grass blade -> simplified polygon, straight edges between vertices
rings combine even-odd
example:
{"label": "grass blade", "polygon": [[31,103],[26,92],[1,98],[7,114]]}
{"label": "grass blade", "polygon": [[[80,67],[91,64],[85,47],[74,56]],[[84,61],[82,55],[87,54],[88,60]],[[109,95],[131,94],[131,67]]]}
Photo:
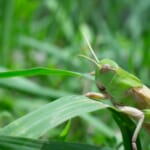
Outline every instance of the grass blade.
{"label": "grass blade", "polygon": [[[102,109],[109,108],[112,113],[115,120],[120,128],[120,129],[122,133],[125,150],[132,150],[131,140],[135,127],[134,123],[131,120],[128,116],[122,113],[114,107],[112,107],[103,103],[96,101],[90,99],[84,96],[79,96],[73,95],[75,96],[71,96],[63,97],[55,101],[48,104],[47,104],[41,108],[26,115],[9,124],[0,130],[0,135],[11,136],[16,136],[36,139],[43,135],[48,131],[54,128],[64,122],[74,117],[78,116],[83,115],[86,113]],[[138,139],[137,143],[139,150],[141,150],[141,144],[139,138]]]}
{"label": "grass blade", "polygon": [[[11,71],[7,71],[6,69],[2,68],[0,68],[0,85],[4,86],[5,87],[11,88],[27,93],[40,96],[47,97],[51,97],[56,98],[68,95],[69,94],[65,91],[50,89],[46,87],[43,87],[27,79],[23,78],[20,77],[22,76],[28,76],[45,75],[53,75],[68,76],[79,77],[83,77],[92,80],[94,80],[94,78],[87,74],[80,73],[76,72],[69,71],[57,69],[41,68],[34,68],[21,70]],[[12,78],[14,77],[18,77],[20,78]]]}
{"label": "grass blade", "polygon": [[56,69],[47,68],[41,67],[36,67],[38,68],[33,68],[20,70],[8,71],[4,71],[0,72],[0,78],[8,78],[13,77],[24,76],[28,76],[26,77],[30,76],[45,75],[51,75],[66,76],[82,77],[83,77],[93,80],[93,78],[88,74],[87,74],[76,72],[66,70]]}
{"label": "grass blade", "polygon": [[0,136],[0,149],[3,150],[70,150],[68,149],[75,150],[111,150],[113,149],[103,148],[99,148],[99,147],[86,144],[74,143],[70,143],[58,141],[46,141],[36,140],[24,138],[20,138],[5,136]]}
{"label": "grass blade", "polygon": [[23,117],[11,123],[2,129],[1,128],[0,135],[16,136],[33,138],[37,138],[41,136],[51,129],[52,129],[62,123],[69,119],[86,113],[89,112],[95,111],[99,109],[103,109],[107,107],[109,106],[96,101],[94,101],[89,99],[89,98],[82,96],[66,96],[68,97],[63,97],[55,101],[50,103],[35,111],[30,113]]}
{"label": "grass blade", "polygon": [[80,73],[64,70],[55,69],[43,68],[32,68],[30,69],[19,70],[13,71],[0,72],[0,78],[7,78],[19,76],[29,76],[44,75],[55,75],[70,76],[81,76],[81,74]]}

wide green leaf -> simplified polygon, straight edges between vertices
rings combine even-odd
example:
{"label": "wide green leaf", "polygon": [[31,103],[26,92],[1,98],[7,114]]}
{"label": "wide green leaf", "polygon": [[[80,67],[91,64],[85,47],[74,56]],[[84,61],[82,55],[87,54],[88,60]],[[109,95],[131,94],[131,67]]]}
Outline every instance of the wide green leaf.
{"label": "wide green leaf", "polygon": [[99,109],[103,109],[109,107],[108,105],[90,99],[84,96],[66,96],[68,97],[63,97],[57,100],[46,105],[39,109],[34,111],[19,119],[11,123],[2,129],[1,128],[0,135],[16,136],[33,138],[37,138],[41,136],[51,129],[52,129],[62,123],[69,119],[86,113],[89,112],[95,111]]}
{"label": "wide green leaf", "polygon": [[[16,136],[36,139],[41,136],[45,134],[48,131],[54,128],[69,119],[78,116],[83,116],[85,113],[107,108],[112,112],[113,116],[121,130],[124,141],[125,150],[132,150],[131,140],[135,127],[134,123],[131,120],[128,116],[122,113],[117,109],[116,108],[97,101],[92,100],[84,96],[79,96],[73,95],[75,96],[71,96],[63,97],[55,101],[48,104],[47,104],[41,108],[32,112],[9,124],[0,130],[0,135],[9,136]],[[141,150],[141,145],[139,139],[138,139],[137,143],[139,150]],[[90,119],[86,117],[85,117],[83,118]]]}

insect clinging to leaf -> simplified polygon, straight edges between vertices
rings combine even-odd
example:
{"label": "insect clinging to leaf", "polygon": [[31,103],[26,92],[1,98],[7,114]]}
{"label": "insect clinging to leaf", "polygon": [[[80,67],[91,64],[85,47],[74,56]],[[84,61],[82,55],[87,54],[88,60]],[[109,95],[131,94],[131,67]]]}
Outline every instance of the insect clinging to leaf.
{"label": "insect clinging to leaf", "polygon": [[132,148],[133,150],[137,150],[136,141],[141,128],[144,121],[144,114],[143,109],[148,108],[150,108],[150,89],[142,83],[142,81],[132,74],[128,72],[123,69],[114,61],[110,59],[103,59],[99,61],[90,44],[85,34],[83,34],[87,44],[94,58],[94,59],[81,55],[84,57],[88,59],[93,62],[96,66],[95,77],[95,81],[98,88],[102,94],[96,93],[88,93],[85,95],[91,98],[99,98],[101,99],[105,97],[111,99],[116,107],[122,112],[132,117],[137,118],[138,122],[132,137]]}

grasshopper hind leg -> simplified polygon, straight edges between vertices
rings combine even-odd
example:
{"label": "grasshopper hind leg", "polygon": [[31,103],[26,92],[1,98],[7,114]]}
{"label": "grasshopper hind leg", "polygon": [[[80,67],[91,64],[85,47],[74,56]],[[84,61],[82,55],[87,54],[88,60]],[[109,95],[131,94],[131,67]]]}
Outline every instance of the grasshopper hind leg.
{"label": "grasshopper hind leg", "polygon": [[141,119],[140,117],[136,128],[133,135],[132,140],[132,144],[133,150],[137,150],[136,141],[141,128],[144,120],[144,113],[141,117]]}
{"label": "grasshopper hind leg", "polygon": [[144,113],[141,111],[133,107],[127,106],[123,106],[119,107],[121,106],[117,107],[121,110],[120,111],[128,115],[137,119],[138,119],[138,122],[133,134],[132,139],[132,149],[135,150],[139,150],[137,148],[136,141],[140,131],[143,123],[144,121]]}

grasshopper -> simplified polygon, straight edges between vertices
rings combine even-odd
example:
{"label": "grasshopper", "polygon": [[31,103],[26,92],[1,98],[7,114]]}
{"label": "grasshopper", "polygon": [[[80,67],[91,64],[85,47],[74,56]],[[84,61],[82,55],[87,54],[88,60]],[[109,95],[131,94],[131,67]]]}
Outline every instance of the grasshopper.
{"label": "grasshopper", "polygon": [[[84,37],[92,54],[94,58],[94,59],[81,55],[84,57],[88,59],[96,64],[97,68],[95,72],[95,78],[96,84],[98,88],[102,94],[98,93],[94,93],[90,92],[86,94],[87,97],[94,98],[98,98],[102,99],[103,98],[107,98],[111,99],[114,105],[122,112],[138,120],[138,122],[132,137],[132,148],[133,150],[137,150],[137,148],[136,141],[141,128],[145,119],[143,118],[145,118],[143,110],[150,107],[150,89],[142,83],[142,81],[132,74],[126,71],[119,66],[115,61],[108,59],[104,59],[99,61],[90,44],[88,40],[84,34]],[[134,106],[133,104],[134,101]]]}

